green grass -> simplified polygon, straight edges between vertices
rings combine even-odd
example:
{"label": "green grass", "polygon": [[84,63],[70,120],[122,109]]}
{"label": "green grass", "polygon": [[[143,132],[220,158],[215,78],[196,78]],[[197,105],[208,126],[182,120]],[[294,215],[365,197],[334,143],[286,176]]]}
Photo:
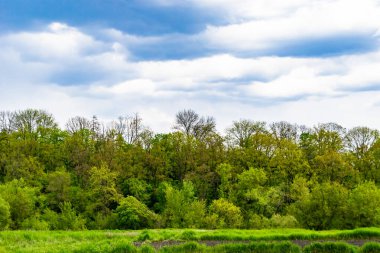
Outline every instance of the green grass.
{"label": "green grass", "polygon": [[95,250],[87,251],[88,252],[102,252],[98,250],[104,250],[103,252],[108,252],[104,249],[115,247],[121,244],[127,244],[131,245],[132,239],[136,237],[139,233],[131,231],[78,231],[74,232],[68,231],[5,231],[0,233],[0,252],[4,251],[7,252],[73,252],[86,252],[82,250],[91,247]]}
{"label": "green grass", "polygon": [[357,252],[357,248],[346,243],[338,242],[335,243],[329,242],[325,243],[313,243],[310,245],[306,246],[303,250],[304,253],[328,253],[332,252],[341,253],[353,253]]}
{"label": "green grass", "polygon": [[380,244],[378,243],[374,243],[370,242],[372,243],[367,243],[361,247],[360,251],[358,252],[363,253],[376,253],[380,252]]}
{"label": "green grass", "polygon": [[[285,252],[293,253],[308,252],[340,252],[349,253],[354,252],[365,253],[380,252],[380,244],[374,243],[368,243],[359,249],[343,242],[317,242],[307,246],[303,249],[290,242],[294,240],[338,240],[342,241],[355,239],[368,240],[380,240],[380,228],[365,228],[353,230],[314,231],[299,229],[250,230],[219,230],[163,229],[132,231],[17,231],[0,231],[0,253],[14,253],[35,252],[50,253],[73,252],[143,252],[148,253],[157,252],[149,243],[157,241],[182,241],[182,245],[162,247],[158,252],[169,253],[174,252],[212,252],[216,253],[241,252],[266,252],[270,253]],[[200,244],[205,240],[220,240],[226,243],[210,247]],[[141,242],[143,246],[135,247],[133,242]]]}
{"label": "green grass", "polygon": [[167,229],[144,230],[143,233],[148,233],[149,240],[167,240],[171,239],[186,240],[227,240],[238,241],[242,240],[259,241],[288,240],[316,240],[333,239],[337,240],[358,239],[365,239],[380,238],[380,228],[360,228],[362,229],[348,230],[338,230],[316,231],[301,229],[276,229],[254,230],[224,229],[215,230]]}

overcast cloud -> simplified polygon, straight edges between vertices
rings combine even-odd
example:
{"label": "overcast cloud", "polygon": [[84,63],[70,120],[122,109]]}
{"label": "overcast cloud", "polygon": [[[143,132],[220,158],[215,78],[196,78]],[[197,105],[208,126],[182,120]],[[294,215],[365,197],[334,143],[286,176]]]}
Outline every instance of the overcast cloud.
{"label": "overcast cloud", "polygon": [[[112,18],[100,13],[91,20],[64,16],[48,17],[24,10],[19,20],[10,20],[7,13],[20,7],[0,1],[0,19],[7,27],[0,26],[0,110],[15,110],[29,108],[45,109],[54,114],[62,127],[68,118],[78,115],[90,117],[96,115],[103,120],[111,120],[123,115],[139,112],[145,123],[158,132],[170,132],[176,112],[185,108],[192,108],[201,114],[214,116],[221,131],[235,120],[246,118],[271,122],[282,120],[308,125],[333,121],[348,127],[363,125],[380,128],[380,12],[379,1],[371,0],[356,1],[322,0],[267,1],[261,0],[190,0],[184,1],[154,0],[154,6],[133,1],[139,11],[146,11],[123,21],[139,23],[139,27],[149,27],[149,22],[159,22],[161,15],[173,15],[172,19],[162,18],[163,22],[151,26],[152,31],[139,31],[121,23],[106,22]],[[186,9],[190,12],[183,19],[180,25],[181,17],[176,11]],[[25,25],[25,20],[30,20],[34,25]]]}

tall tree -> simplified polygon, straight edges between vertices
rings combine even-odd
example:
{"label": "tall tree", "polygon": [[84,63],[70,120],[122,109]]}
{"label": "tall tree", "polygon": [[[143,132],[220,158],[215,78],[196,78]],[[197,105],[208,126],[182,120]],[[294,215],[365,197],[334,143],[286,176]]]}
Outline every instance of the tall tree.
{"label": "tall tree", "polygon": [[257,122],[243,119],[238,121],[234,121],[232,126],[226,130],[227,134],[227,139],[232,145],[236,145],[242,148],[246,148],[250,145],[251,141],[251,136],[258,133],[262,133],[266,131],[265,126],[265,122]]}
{"label": "tall tree", "polygon": [[14,117],[14,125],[17,130],[25,134],[35,133],[36,132],[42,128],[53,128],[57,127],[57,123],[55,121],[54,117],[49,113],[43,110],[28,109],[26,110],[16,112],[15,116]]}
{"label": "tall tree", "polygon": [[270,128],[271,132],[275,137],[278,140],[285,139],[293,141],[297,141],[298,137],[298,131],[299,127],[297,125],[289,123],[285,121],[281,121],[279,122],[275,122],[271,124],[270,123]]}
{"label": "tall tree", "polygon": [[368,151],[378,138],[379,134],[378,130],[371,129],[367,127],[356,127],[349,130],[346,136],[346,142],[347,148],[351,151],[359,158],[363,157],[367,151]]}
{"label": "tall tree", "polygon": [[181,111],[176,114],[176,123],[174,129],[178,130],[184,133],[188,136],[193,136],[198,139],[201,139],[213,132],[215,132],[216,123],[213,117],[202,117],[198,115],[194,110],[189,109]]}

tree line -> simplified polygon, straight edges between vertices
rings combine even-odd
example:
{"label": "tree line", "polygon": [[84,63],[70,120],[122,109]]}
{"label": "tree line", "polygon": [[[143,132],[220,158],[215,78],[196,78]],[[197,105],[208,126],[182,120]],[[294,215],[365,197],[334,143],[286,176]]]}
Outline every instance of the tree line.
{"label": "tree line", "polygon": [[89,119],[80,116],[69,119],[64,129],[60,128],[52,115],[44,110],[29,109],[15,112],[0,111],[0,229],[20,229],[51,230],[171,228],[263,228],[296,227],[315,229],[342,229],[380,225],[380,143],[378,130],[362,127],[347,129],[335,123],[324,123],[311,127],[301,126],[282,121],[272,123],[243,119],[234,122],[222,133],[217,132],[214,118],[200,115],[192,110],[179,111],[174,117],[175,123],[170,133],[154,133],[145,125],[138,114],[123,116],[106,124],[99,121],[95,116]]}

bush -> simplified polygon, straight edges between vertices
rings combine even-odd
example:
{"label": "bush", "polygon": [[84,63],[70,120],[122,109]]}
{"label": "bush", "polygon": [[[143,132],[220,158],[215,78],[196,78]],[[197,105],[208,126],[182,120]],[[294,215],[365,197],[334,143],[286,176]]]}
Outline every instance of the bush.
{"label": "bush", "polygon": [[3,185],[0,185],[0,197],[4,199],[9,205],[9,209],[11,217],[11,221],[10,227],[14,229],[20,228],[22,222],[26,219],[30,217],[34,214],[37,200],[37,194],[38,189],[34,188],[28,187],[23,180],[14,180]]}
{"label": "bush", "polygon": [[224,199],[219,199],[213,201],[209,208],[211,215],[216,222],[217,224],[216,223],[217,228],[236,228],[241,227],[243,219],[242,217],[240,208],[236,206],[228,201]]}
{"label": "bush", "polygon": [[37,216],[33,217],[31,217],[23,221],[21,225],[21,229],[26,230],[49,230],[50,226],[45,220],[41,220],[38,214]]}
{"label": "bush", "polygon": [[205,201],[200,201],[195,197],[194,188],[191,182],[184,181],[182,189],[176,189],[169,185],[166,186],[165,193],[165,208],[163,212],[163,217],[167,227],[178,228],[197,228],[202,227],[205,215]]}
{"label": "bush", "polygon": [[282,216],[278,214],[274,214],[269,221],[270,223],[270,227],[277,228],[294,228],[298,227],[298,223],[295,217],[294,217],[290,215]]}
{"label": "bush", "polygon": [[45,212],[42,217],[49,225],[50,229],[57,230],[80,230],[85,229],[85,221],[81,216],[76,214],[76,212],[72,207],[70,202],[64,202],[59,205],[61,210],[61,213],[57,213],[51,210],[45,210]]}
{"label": "bush", "polygon": [[270,223],[269,219],[263,216],[256,214],[250,214],[249,217],[247,227],[249,228],[258,229],[262,229],[270,227]]}
{"label": "bush", "polygon": [[146,205],[142,203],[133,196],[128,196],[122,200],[119,207],[117,207],[116,212],[118,216],[118,227],[122,229],[132,229],[151,228],[156,227],[159,221],[159,216],[150,210]]}
{"label": "bush", "polygon": [[7,229],[9,224],[10,224],[10,207],[8,203],[4,199],[0,197],[0,230],[2,230]]}
{"label": "bush", "polygon": [[347,223],[348,203],[349,192],[345,187],[335,182],[326,182],[324,183],[315,185],[309,197],[296,202],[289,207],[289,213],[293,214],[301,224],[306,228],[320,230],[324,230],[336,228],[344,228],[345,224]]}
{"label": "bush", "polygon": [[59,205],[61,212],[59,216],[58,217],[59,230],[81,230],[85,228],[85,220],[81,218],[83,217],[77,215],[70,202],[65,202]]}
{"label": "bush", "polygon": [[349,217],[348,222],[351,227],[365,227],[376,226],[380,225],[380,189],[378,189],[374,182],[366,182],[358,185],[351,193],[349,200]]}

